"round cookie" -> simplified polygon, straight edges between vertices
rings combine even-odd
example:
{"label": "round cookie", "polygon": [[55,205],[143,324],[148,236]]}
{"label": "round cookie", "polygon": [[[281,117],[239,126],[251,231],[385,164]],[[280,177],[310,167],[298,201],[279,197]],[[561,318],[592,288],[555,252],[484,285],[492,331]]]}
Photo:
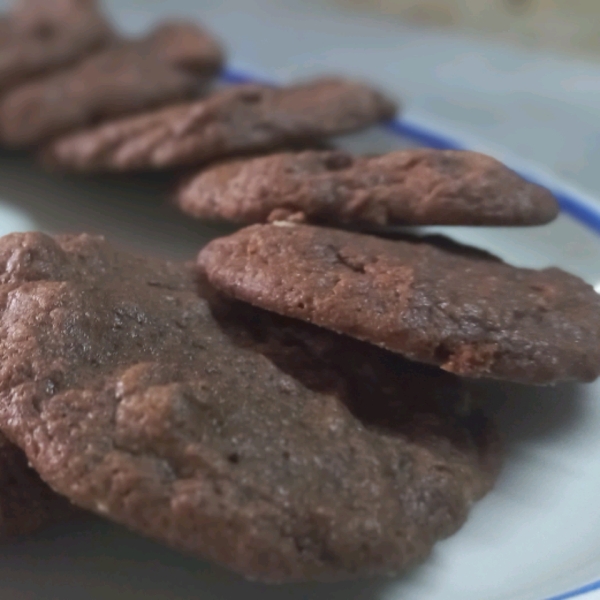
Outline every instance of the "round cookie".
{"label": "round cookie", "polygon": [[31,146],[68,132],[86,127],[108,119],[198,97],[208,82],[219,70],[224,60],[224,55],[218,43],[208,33],[197,27],[177,22],[165,22],[145,37],[137,40],[119,40],[106,49],[83,60],[76,65],[19,87],[5,96],[0,103],[0,139],[4,145],[11,147]]}
{"label": "round cookie", "polygon": [[373,346],[217,298],[195,280],[194,267],[135,257],[113,249],[101,239],[87,236],[52,238],[39,234],[19,234],[0,239],[1,352],[0,375],[0,424],[22,448],[43,478],[73,502],[183,550],[219,562],[252,579],[277,582],[397,573],[427,556],[436,540],[454,532],[464,522],[470,505],[491,488],[498,469],[498,446],[489,422],[468,402],[457,379],[438,370],[411,363]]}
{"label": "round cookie", "polygon": [[176,202],[185,213],[198,218],[248,224],[291,218],[310,222],[359,227],[377,227],[399,225],[536,225],[550,222],[559,214],[558,204],[550,192],[539,186],[529,183],[493,158],[475,152],[421,149],[390,152],[382,156],[358,157],[342,151],[310,151],[299,153],[283,153],[247,160],[237,160],[210,167],[184,182],[176,196]]}
{"label": "round cookie", "polygon": [[214,286],[226,294],[276,312],[300,319],[380,345],[415,360],[438,365],[449,371],[471,377],[492,377],[530,383],[544,384],[566,380],[592,381],[600,375],[600,296],[582,280],[555,267],[539,271],[513,267],[482,252],[435,238],[382,239],[356,233],[287,223],[251,226],[230,236],[212,241],[199,255],[198,266]]}
{"label": "round cookie", "polygon": [[322,78],[278,89],[260,85],[240,85],[217,92],[203,100],[117,120],[60,138],[46,149],[43,159],[48,166],[73,171],[124,171],[171,168],[204,163],[225,157],[265,152],[308,143],[327,137],[355,131],[392,117],[396,111],[396,105],[380,93],[364,84],[337,78]]}

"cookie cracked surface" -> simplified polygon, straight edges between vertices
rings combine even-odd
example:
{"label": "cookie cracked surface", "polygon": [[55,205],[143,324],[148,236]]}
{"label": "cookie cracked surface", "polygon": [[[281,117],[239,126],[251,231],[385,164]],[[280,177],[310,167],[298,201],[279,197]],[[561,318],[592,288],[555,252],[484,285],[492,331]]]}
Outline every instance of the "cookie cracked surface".
{"label": "cookie cracked surface", "polygon": [[280,225],[253,225],[225,238],[215,239],[199,254],[198,265],[215,287],[228,295],[278,313],[297,318],[380,345],[415,360],[435,364],[458,374],[473,377],[489,377],[541,384],[567,380],[591,381],[600,375],[600,296],[584,281],[555,267],[539,271],[513,267],[486,253],[436,237],[424,238],[409,236],[394,240],[285,222]]}
{"label": "cookie cracked surface", "polygon": [[60,138],[48,147],[44,155],[45,164],[55,168],[79,171],[121,171],[163,169],[205,163],[225,157],[271,151],[361,129],[392,117],[397,105],[367,85],[339,78],[321,78],[278,89],[260,85],[239,85],[216,93],[203,100],[110,122],[104,125]]}
{"label": "cookie cracked surface", "polygon": [[247,224],[294,218],[310,222],[352,227],[383,227],[395,225],[472,225],[505,226],[538,225],[552,221],[559,213],[558,203],[548,190],[526,181],[493,158],[472,152],[425,149],[400,151],[372,157],[356,157],[344,151],[311,151],[299,153],[283,153],[247,160],[239,159],[210,167],[184,182],[176,195],[176,202],[185,213],[198,218]]}

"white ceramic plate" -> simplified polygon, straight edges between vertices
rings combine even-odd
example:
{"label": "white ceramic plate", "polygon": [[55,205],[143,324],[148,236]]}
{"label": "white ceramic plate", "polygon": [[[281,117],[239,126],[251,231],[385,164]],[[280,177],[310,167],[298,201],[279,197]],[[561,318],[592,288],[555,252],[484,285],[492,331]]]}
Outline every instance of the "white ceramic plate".
{"label": "white ceramic plate", "polygon": [[[116,600],[171,600],[260,598],[264,600],[294,599],[527,600],[570,598],[562,592],[578,589],[600,576],[600,434],[600,384],[537,389],[509,385],[490,393],[489,409],[498,412],[501,427],[509,442],[506,466],[494,492],[476,506],[466,526],[456,536],[439,544],[429,561],[400,582],[367,581],[341,585],[312,585],[271,588],[248,584],[219,569],[182,556],[104,522],[93,520],[57,527],[28,540],[0,548],[0,598],[10,600]],[[123,245],[169,257],[192,258],[204,242],[217,232],[180,216],[164,202],[168,183],[161,177],[139,178],[60,179],[43,173],[24,157],[0,154],[0,233],[29,229],[100,232]],[[593,203],[550,181],[571,210],[590,219],[587,225],[564,214],[551,226],[531,229],[445,229],[450,235],[493,251],[515,263],[539,268],[553,263],[574,272],[596,285],[600,280],[600,240]],[[378,129],[342,142],[358,150],[396,147],[413,143],[419,137],[441,146],[452,141],[413,124],[400,126],[413,135],[413,141],[398,137],[391,129]]]}
{"label": "white ceramic plate", "polygon": [[[507,441],[506,465],[495,491],[476,506],[466,526],[454,537],[439,544],[427,563],[400,581],[362,581],[345,584],[268,587],[247,583],[223,570],[175,553],[113,525],[94,519],[55,527],[27,540],[0,547],[0,599],[5,600],[244,600],[525,600],[561,600],[581,596],[588,600],[598,597],[600,573],[600,384],[537,389],[508,385],[489,390],[488,410],[495,412]],[[220,232],[179,216],[165,201],[168,184],[162,177],[77,179],[52,177],[41,172],[26,158],[0,154],[0,234],[37,228],[48,232],[83,231],[102,233],[122,245],[172,258],[191,258],[206,240]],[[475,147],[488,151],[535,180],[541,181],[558,193],[566,213],[550,226],[522,230],[453,228],[444,231],[455,238],[489,249],[515,264],[538,267],[554,264],[576,273],[594,285],[600,286],[600,210],[595,200],[520,159],[441,126],[433,120],[412,116],[400,123],[340,142],[358,151],[384,150],[417,143],[446,147]],[[241,75],[229,72],[230,79]]]}

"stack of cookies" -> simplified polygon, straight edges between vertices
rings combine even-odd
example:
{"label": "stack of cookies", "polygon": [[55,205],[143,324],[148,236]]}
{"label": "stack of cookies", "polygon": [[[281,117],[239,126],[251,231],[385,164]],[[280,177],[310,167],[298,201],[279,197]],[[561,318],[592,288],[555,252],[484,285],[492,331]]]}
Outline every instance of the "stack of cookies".
{"label": "stack of cookies", "polygon": [[[581,280],[556,268],[541,271],[512,267],[486,252],[437,236],[421,236],[406,229],[413,225],[532,226],[552,222],[559,210],[550,192],[528,183],[493,159],[475,153],[426,150],[399,151],[380,156],[357,156],[327,147],[328,139],[393,117],[396,104],[366,84],[328,77],[279,89],[250,84],[207,93],[206,84],[217,73],[225,54],[210,34],[189,24],[167,23],[142,40],[124,40],[114,33],[89,0],[21,0],[2,24],[6,62],[0,61],[0,140],[7,146],[39,147],[44,165],[70,172],[186,171],[174,192],[177,205],[192,218],[233,223],[244,227],[205,246],[196,260],[180,264],[133,255],[91,235],[13,234],[0,239],[0,432],[0,534],[27,533],[51,519],[67,518],[75,507],[91,511],[176,548],[223,565],[248,578],[272,583],[399,574],[427,557],[436,541],[453,533],[464,523],[471,505],[492,489],[502,460],[499,436],[470,391],[469,380],[481,378],[536,384],[595,380],[600,374],[600,297]],[[15,39],[17,29],[29,35],[28,56]]]}

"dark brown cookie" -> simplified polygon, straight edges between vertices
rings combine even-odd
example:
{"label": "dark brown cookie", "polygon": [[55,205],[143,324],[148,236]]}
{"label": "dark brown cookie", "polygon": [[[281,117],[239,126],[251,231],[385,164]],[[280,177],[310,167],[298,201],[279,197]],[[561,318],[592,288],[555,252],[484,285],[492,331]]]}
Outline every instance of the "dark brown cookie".
{"label": "dark brown cookie", "polygon": [[376,347],[216,299],[213,314],[210,291],[195,281],[194,267],[135,257],[112,249],[101,239],[84,236],[53,239],[41,234],[20,234],[0,239],[1,322],[0,351],[0,422],[47,482],[74,502],[178,548],[217,561],[246,576],[267,581],[346,578],[361,575],[396,573],[426,556],[435,540],[453,533],[465,519],[470,505],[491,487],[498,467],[498,449],[488,421],[466,402],[457,379],[439,370],[410,363]]}
{"label": "dark brown cookie", "polygon": [[551,193],[542,187],[529,183],[494,159],[478,153],[424,149],[392,152],[383,156],[357,157],[342,151],[284,153],[247,160],[236,160],[209,168],[183,183],[175,199],[183,212],[199,218],[249,224],[292,217],[310,222],[359,227],[375,227],[407,224],[448,225],[535,225],[549,222],[557,216],[560,208]]}
{"label": "dark brown cookie", "polygon": [[123,41],[86,59],[71,68],[21,86],[9,93],[0,103],[0,141],[7,146],[30,146],[67,132],[86,127],[111,118],[197,97],[207,83],[219,70],[224,56],[215,40],[201,29],[182,23],[165,23],[145,38],[133,41]]}
{"label": "dark brown cookie", "polygon": [[582,280],[556,268],[537,271],[514,267],[467,247],[407,236],[400,240],[388,240],[360,234],[285,223],[251,226],[228,237],[214,240],[199,255],[198,264],[212,284],[224,293],[266,309],[300,319],[386,347],[412,359],[439,365],[450,372],[473,377],[491,377],[542,384],[565,380],[591,381],[600,375],[600,296]]}
{"label": "dark brown cookie", "polygon": [[68,502],[51,491],[47,485],[43,483],[35,471],[29,467],[25,454],[0,434],[0,541],[12,537],[31,533],[49,523],[68,518],[72,510]]}
{"label": "dark brown cookie", "polygon": [[0,44],[0,91],[5,91],[36,76],[64,67],[79,60],[86,55],[97,50],[112,40],[114,35],[107,21],[101,13],[95,0],[17,0],[2,28],[3,38]]}
{"label": "dark brown cookie", "polygon": [[200,101],[111,122],[96,128],[61,138],[50,146],[45,157],[48,164],[62,169],[81,171],[123,171],[167,168],[204,163],[224,157],[270,151],[286,146],[299,144],[361,129],[379,121],[391,118],[397,108],[392,102],[367,85],[336,78],[324,78],[280,89],[257,85],[246,85],[229,88]]}

